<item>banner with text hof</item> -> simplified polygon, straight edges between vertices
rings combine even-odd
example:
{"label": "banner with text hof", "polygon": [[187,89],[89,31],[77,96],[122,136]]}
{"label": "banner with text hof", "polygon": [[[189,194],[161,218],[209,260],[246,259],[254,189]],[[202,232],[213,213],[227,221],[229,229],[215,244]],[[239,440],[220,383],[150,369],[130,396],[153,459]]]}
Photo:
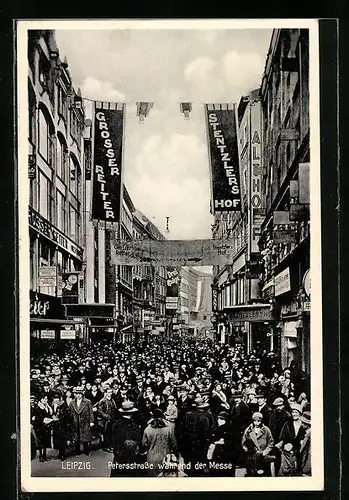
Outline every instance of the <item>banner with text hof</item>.
{"label": "banner with text hof", "polygon": [[206,118],[206,122],[209,146],[211,173],[211,179],[213,212],[240,211],[241,207],[239,160],[236,115],[235,104],[205,104]]}
{"label": "banner with text hof", "polygon": [[119,222],[120,218],[121,199],[122,191],[122,169],[123,137],[125,105],[121,103],[100,103],[96,102],[94,107],[93,148],[93,182],[92,205],[92,219],[110,222]]}

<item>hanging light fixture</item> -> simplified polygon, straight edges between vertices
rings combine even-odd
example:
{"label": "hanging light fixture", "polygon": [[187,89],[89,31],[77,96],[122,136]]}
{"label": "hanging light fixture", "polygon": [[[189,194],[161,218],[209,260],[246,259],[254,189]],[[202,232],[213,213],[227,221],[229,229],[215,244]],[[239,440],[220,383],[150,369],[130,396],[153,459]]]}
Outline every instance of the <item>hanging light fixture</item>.
{"label": "hanging light fixture", "polygon": [[180,104],[180,112],[184,114],[184,117],[187,121],[190,117],[190,113],[192,110],[192,103],[187,102],[183,102],[181,103]]}
{"label": "hanging light fixture", "polygon": [[153,106],[154,103],[152,102],[138,102],[136,103],[137,107],[137,115],[139,118],[139,122],[142,123],[144,122],[144,118],[148,116],[150,110]]}

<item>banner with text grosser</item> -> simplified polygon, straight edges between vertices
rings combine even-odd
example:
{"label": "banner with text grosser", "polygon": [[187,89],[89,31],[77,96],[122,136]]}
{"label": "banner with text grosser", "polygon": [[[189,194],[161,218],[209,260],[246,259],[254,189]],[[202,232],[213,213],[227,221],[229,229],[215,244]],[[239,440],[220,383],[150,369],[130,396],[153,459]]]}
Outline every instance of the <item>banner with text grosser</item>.
{"label": "banner with text grosser", "polygon": [[122,187],[122,165],[123,143],[124,115],[124,104],[120,103],[95,103],[94,114],[93,160],[93,183],[92,206],[92,219],[100,220],[113,223],[120,221],[120,214]]}

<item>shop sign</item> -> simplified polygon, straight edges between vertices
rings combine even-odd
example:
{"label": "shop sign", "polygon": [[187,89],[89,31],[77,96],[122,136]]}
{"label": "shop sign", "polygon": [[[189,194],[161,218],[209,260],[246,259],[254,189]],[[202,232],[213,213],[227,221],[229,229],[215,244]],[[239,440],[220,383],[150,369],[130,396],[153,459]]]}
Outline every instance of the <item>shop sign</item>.
{"label": "shop sign", "polygon": [[56,331],[47,329],[48,330],[41,330],[40,333],[40,338],[43,339],[55,339],[55,332]]}
{"label": "shop sign", "polygon": [[39,293],[31,290],[30,293],[30,307],[29,305],[30,318],[39,318],[60,319],[64,317],[64,311],[63,307],[59,298],[45,294]]}
{"label": "shop sign", "polygon": [[253,259],[246,262],[246,279],[258,279],[260,275],[263,271],[263,262],[257,259],[255,260]]}
{"label": "shop sign", "polygon": [[66,273],[62,273],[62,304],[77,304],[79,301],[79,282],[80,272],[68,272]]}
{"label": "shop sign", "polygon": [[66,313],[66,317],[79,317],[83,318],[85,317],[114,318],[114,314],[115,304],[85,304],[69,304],[65,305]]}
{"label": "shop sign", "polygon": [[310,312],[311,310],[311,303],[310,301],[307,301],[303,302],[303,311],[306,312]]}
{"label": "shop sign", "polygon": [[39,233],[55,243],[55,244],[75,257],[81,260],[83,256],[83,249],[66,236],[59,230],[53,226],[50,222],[43,217],[31,207],[28,207],[29,211],[29,226]]}
{"label": "shop sign", "polygon": [[63,325],[63,329],[60,330],[60,338],[63,340],[69,340],[76,339],[76,336],[75,325],[69,325],[71,324],[67,325]]}
{"label": "shop sign", "polygon": [[285,269],[280,273],[276,275],[274,279],[275,291],[275,296],[278,296],[287,292],[291,290],[290,271],[289,267]]}
{"label": "shop sign", "polygon": [[285,243],[283,244],[292,243],[297,243],[297,233],[295,229],[274,229],[273,232],[273,240],[274,244]]}
{"label": "shop sign", "polygon": [[39,286],[42,287],[56,287],[57,283],[57,270],[56,266],[44,266],[39,268]]}
{"label": "shop sign", "polygon": [[254,322],[269,321],[273,321],[274,317],[269,305],[256,305],[255,307],[247,306],[233,306],[229,308],[226,308],[228,321],[234,323],[248,321]]}
{"label": "shop sign", "polygon": [[209,155],[211,171],[212,189],[213,212],[241,211],[241,207],[239,151],[238,148],[236,110],[234,104],[205,104],[207,133],[209,145]]}
{"label": "shop sign", "polygon": [[178,297],[166,297],[166,309],[170,309],[175,310],[173,309],[177,310],[178,306]]}
{"label": "shop sign", "polygon": [[311,293],[311,282],[310,273],[310,269],[308,269],[305,273],[303,277],[303,286],[304,290],[308,297],[310,297]]}
{"label": "shop sign", "polygon": [[298,312],[298,305],[297,301],[294,300],[287,304],[283,304],[281,307],[281,316],[284,316],[293,315]]}
{"label": "shop sign", "polygon": [[30,154],[32,155],[28,155],[28,178],[31,179],[35,179],[36,177],[36,155],[34,154]]}

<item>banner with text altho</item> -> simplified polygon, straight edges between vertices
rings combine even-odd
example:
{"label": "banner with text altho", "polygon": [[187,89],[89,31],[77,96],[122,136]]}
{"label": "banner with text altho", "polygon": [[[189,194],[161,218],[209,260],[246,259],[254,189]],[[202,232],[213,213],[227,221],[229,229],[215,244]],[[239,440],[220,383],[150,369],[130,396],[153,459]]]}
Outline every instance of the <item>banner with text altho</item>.
{"label": "banner with text altho", "polygon": [[239,158],[236,121],[235,104],[205,104],[206,116],[206,122],[209,145],[211,173],[212,201],[212,206],[213,213],[218,212],[237,211],[241,210],[240,176],[239,169]]}
{"label": "banner with text altho", "polygon": [[96,102],[94,110],[93,145],[93,182],[92,205],[92,219],[114,223],[120,220],[121,197],[122,191],[122,165],[123,143],[124,117],[124,109],[125,105],[121,103],[102,103]]}

